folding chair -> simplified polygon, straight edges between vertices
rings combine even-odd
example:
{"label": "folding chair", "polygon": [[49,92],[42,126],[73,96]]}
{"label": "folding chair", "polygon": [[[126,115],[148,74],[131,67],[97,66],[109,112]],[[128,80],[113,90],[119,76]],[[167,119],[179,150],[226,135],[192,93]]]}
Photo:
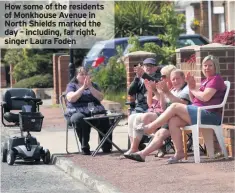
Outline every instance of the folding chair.
{"label": "folding chair", "polygon": [[[146,143],[148,145],[150,144],[154,137],[154,134],[150,134],[150,135],[145,134],[142,139],[138,148],[140,151],[144,149],[147,146],[143,143]],[[164,142],[163,146],[165,146],[166,152],[166,153],[170,153],[169,152],[172,148],[174,152],[175,151],[174,146],[171,140],[171,137],[168,137]],[[128,108],[130,115],[133,110],[134,112],[135,107],[135,102],[127,102],[124,104],[131,106]],[[130,147],[130,140],[128,136],[128,150]]]}
{"label": "folding chair", "polygon": [[[72,154],[81,152],[80,149],[79,145],[78,138],[76,131],[70,120],[66,115],[65,113],[66,105],[66,94],[64,93],[60,96],[59,100],[60,98],[60,105],[64,118],[66,122],[66,151],[68,154]],[[69,152],[68,149],[68,131],[69,129],[73,129],[74,130],[74,134],[78,149],[78,152]]]}
{"label": "folding chair", "polygon": [[[201,107],[198,108],[197,117],[198,117],[197,122],[197,124],[181,128],[183,132],[183,140],[185,157],[187,160],[186,144],[185,146],[186,141],[185,139],[186,131],[190,130],[192,131],[193,141],[194,157],[195,163],[200,163],[199,139],[199,129],[203,127],[202,132],[207,151],[208,154],[210,158],[214,158],[214,149],[213,130],[214,130],[216,136],[221,148],[224,155],[226,159],[228,159],[228,155],[224,141],[222,123],[223,123],[224,113],[225,104],[226,104],[230,88],[230,83],[229,81],[225,81],[226,88],[226,92],[223,100],[221,104]],[[209,125],[201,124],[201,118],[200,120],[201,114],[201,110],[213,109],[217,109],[215,108],[222,108],[222,115],[221,124],[219,125]]]}

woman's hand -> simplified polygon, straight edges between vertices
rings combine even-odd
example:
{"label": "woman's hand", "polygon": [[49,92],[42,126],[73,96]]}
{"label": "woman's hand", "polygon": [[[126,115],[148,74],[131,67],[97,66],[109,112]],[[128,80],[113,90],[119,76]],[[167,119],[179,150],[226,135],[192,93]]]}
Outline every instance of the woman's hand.
{"label": "woman's hand", "polygon": [[150,81],[146,79],[144,81],[145,88],[146,86],[147,91],[153,91],[153,88],[155,88],[155,83],[152,81]]}
{"label": "woman's hand", "polygon": [[189,71],[186,75],[186,81],[190,90],[194,90],[196,87],[196,82],[194,76],[190,74],[190,73]]}
{"label": "woman's hand", "polygon": [[161,81],[157,83],[156,86],[157,89],[164,93],[168,93],[169,91],[167,84],[165,81]]}
{"label": "woman's hand", "polygon": [[86,76],[82,87],[84,88],[82,89],[86,89],[91,87],[92,86],[90,76]]}

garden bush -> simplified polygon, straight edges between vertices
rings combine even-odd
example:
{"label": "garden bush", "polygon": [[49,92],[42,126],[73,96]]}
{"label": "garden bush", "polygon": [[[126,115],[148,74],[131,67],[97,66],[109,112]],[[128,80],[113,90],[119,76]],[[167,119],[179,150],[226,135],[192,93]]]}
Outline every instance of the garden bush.
{"label": "garden bush", "polygon": [[51,74],[46,74],[44,75],[38,75],[28,78],[20,80],[20,81],[13,85],[14,88],[52,88],[53,86],[53,78]]}
{"label": "garden bush", "polygon": [[218,34],[216,34],[213,40],[214,43],[222,43],[220,44],[235,46],[235,30],[233,30],[229,32],[228,31]]}
{"label": "garden bush", "polygon": [[111,57],[107,65],[101,65],[99,68],[99,70],[94,69],[92,72],[93,76],[93,80],[100,86],[105,93],[111,92],[115,92],[126,91],[126,72],[125,65],[122,63],[117,62],[117,57]]}

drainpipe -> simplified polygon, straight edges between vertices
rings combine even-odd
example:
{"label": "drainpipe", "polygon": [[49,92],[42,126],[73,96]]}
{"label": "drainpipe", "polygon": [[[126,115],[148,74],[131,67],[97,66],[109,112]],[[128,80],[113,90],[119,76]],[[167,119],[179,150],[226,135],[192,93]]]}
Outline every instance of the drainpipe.
{"label": "drainpipe", "polygon": [[211,7],[211,0],[208,0],[208,24],[209,38],[210,42],[212,42],[212,19],[211,14],[212,16],[211,12],[212,14]]}
{"label": "drainpipe", "polygon": [[226,2],[224,1],[222,5],[223,5],[224,9],[224,23],[225,31],[229,30],[228,29],[227,23],[226,20],[226,13],[227,15],[226,8]]}

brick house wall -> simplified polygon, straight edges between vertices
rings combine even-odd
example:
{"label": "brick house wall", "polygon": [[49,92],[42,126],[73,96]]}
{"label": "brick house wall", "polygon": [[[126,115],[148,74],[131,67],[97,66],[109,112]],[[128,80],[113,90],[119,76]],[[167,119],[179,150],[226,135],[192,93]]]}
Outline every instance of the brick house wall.
{"label": "brick house wall", "polygon": [[[206,37],[209,38],[209,34],[208,17],[208,2],[206,1],[202,1],[199,3],[194,3],[190,4],[194,7],[194,18],[200,21],[200,26],[199,28],[195,30],[195,33],[201,34]],[[212,15],[211,13],[212,19],[212,39],[215,35],[215,34],[219,33],[219,18],[218,14],[213,14],[213,1],[211,5],[212,7]]]}
{"label": "brick house wall", "polygon": [[[221,76],[226,80],[230,81],[231,85],[229,96],[225,107],[224,122],[224,129],[223,133],[225,138],[225,142],[230,156],[234,156],[235,154],[235,114],[235,99],[234,95],[235,91],[235,47],[231,46],[226,46],[219,44],[211,44],[203,46],[191,46],[179,49],[176,50],[177,63],[177,67],[182,69],[185,73],[189,71],[196,76],[197,81],[200,82],[203,77],[201,70],[201,63],[204,58],[205,57],[210,54],[218,57],[220,65]],[[193,55],[191,54],[195,54],[196,58],[196,62],[191,64],[186,61]],[[215,147],[216,151],[219,151],[219,145],[216,139],[215,141]]]}
{"label": "brick house wall", "polygon": [[[59,71],[59,63],[62,67],[63,64],[60,64],[63,63],[59,61],[59,57],[62,56],[69,57],[69,56],[62,53],[53,54],[53,85],[54,89],[52,99],[52,103],[55,104],[59,104],[59,101],[60,91],[58,91],[62,89],[59,89],[59,82],[61,82],[61,79],[66,79],[66,80],[68,80],[68,77],[67,79],[62,77],[61,76],[60,78],[61,74]],[[62,60],[65,61],[67,60]],[[64,64],[64,66],[65,65],[67,64]],[[68,68],[68,63],[67,66]]]}
{"label": "brick house wall", "polygon": [[1,71],[0,69],[1,73],[1,88],[5,88],[7,86],[6,77],[6,73],[5,66],[1,66]]}
{"label": "brick house wall", "polygon": [[13,86],[16,82],[13,76],[13,72],[14,66],[13,64],[10,64],[10,85],[12,89]]}

